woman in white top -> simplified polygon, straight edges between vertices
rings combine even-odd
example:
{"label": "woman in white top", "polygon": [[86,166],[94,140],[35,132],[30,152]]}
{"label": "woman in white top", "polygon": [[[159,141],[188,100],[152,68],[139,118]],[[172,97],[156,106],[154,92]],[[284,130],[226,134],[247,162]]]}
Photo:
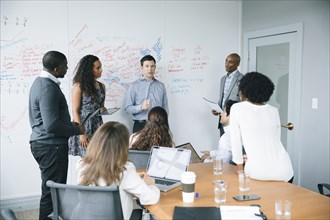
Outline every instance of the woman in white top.
{"label": "woman in white top", "polygon": [[129,133],[125,125],[118,122],[107,122],[97,129],[88,146],[85,158],[80,159],[77,164],[78,176],[78,181],[79,185],[109,186],[114,184],[119,186],[121,200],[124,219],[129,219],[133,210],[133,198],[137,197],[142,205],[149,205],[156,204],[160,197],[160,190],[154,185],[155,181],[145,173],[137,173],[134,165],[128,161],[128,145]]}
{"label": "woman in white top", "polygon": [[165,109],[159,106],[156,106],[151,109],[148,114],[148,119],[147,123],[143,129],[138,132],[134,133],[130,136],[130,142],[129,146],[131,149],[148,151],[152,149],[150,148],[153,146],[174,147],[175,145],[173,141],[171,132],[169,126],[167,113]]}
{"label": "woman in white top", "polygon": [[243,160],[242,147],[243,145],[247,155],[247,160],[245,164],[244,170],[250,172],[251,179],[266,180],[285,181],[292,182],[293,178],[293,170],[289,155],[281,143],[281,129],[280,120],[277,108],[273,107],[267,103],[274,91],[274,85],[268,77],[258,72],[249,72],[241,80],[239,86],[239,94],[241,102],[232,106],[230,119],[231,139],[233,161],[238,165],[237,168],[238,171],[243,169]]}

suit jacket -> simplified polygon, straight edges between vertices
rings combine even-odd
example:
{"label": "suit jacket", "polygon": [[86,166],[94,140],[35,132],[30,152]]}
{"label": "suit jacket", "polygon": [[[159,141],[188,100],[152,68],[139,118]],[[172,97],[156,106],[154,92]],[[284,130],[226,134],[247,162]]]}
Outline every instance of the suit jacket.
{"label": "suit jacket", "polygon": [[234,76],[234,77],[231,82],[227,96],[228,97],[223,97],[223,91],[225,84],[226,75],[221,78],[220,85],[220,92],[218,104],[221,108],[223,108],[222,104],[222,100],[225,99],[225,100],[230,99],[234,101],[239,101],[238,88],[239,82],[243,76],[242,72],[241,74],[237,69],[237,71]]}
{"label": "suit jacket", "polygon": [[[239,99],[238,90],[239,82],[242,78],[244,75],[237,70],[237,71],[234,76],[234,77],[231,82],[227,95],[227,97],[223,97],[223,91],[225,84],[226,75],[221,78],[220,83],[220,92],[218,104],[223,110],[222,101],[223,99],[227,100],[228,99],[235,101],[240,101]],[[220,134],[224,133],[223,132],[223,130],[222,126],[220,122],[221,118],[220,114],[219,116],[219,120],[218,127],[220,130]]]}

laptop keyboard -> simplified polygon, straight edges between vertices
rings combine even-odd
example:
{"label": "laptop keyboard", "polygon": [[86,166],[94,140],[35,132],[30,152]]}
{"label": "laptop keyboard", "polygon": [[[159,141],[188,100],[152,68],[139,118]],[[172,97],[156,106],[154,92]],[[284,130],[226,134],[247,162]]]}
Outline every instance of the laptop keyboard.
{"label": "laptop keyboard", "polygon": [[172,185],[176,183],[172,181],[163,180],[159,179],[155,179],[155,183],[157,184],[164,185]]}

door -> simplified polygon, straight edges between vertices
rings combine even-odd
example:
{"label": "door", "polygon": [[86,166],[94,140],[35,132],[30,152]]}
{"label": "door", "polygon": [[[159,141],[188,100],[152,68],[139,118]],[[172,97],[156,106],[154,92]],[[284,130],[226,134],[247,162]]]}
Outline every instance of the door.
{"label": "door", "polygon": [[[261,32],[255,32],[255,34],[249,33],[246,39],[246,47],[248,56],[246,64],[247,72],[256,71],[260,72],[266,75],[272,80],[275,85],[275,90],[269,102],[269,104],[278,108],[279,113],[282,126],[281,135],[281,139],[284,146],[287,150],[290,156],[295,172],[295,177],[294,181],[299,184],[299,142],[298,140],[300,128],[299,120],[300,116],[300,99],[301,69],[301,47],[299,27],[288,31],[281,30],[281,28]],[[293,123],[293,129],[291,130],[287,128],[288,123]]]}
{"label": "door", "polygon": [[[268,76],[275,84],[275,90],[269,102],[272,105],[278,108],[282,126],[287,124],[289,119],[292,119],[291,113],[287,103],[292,103],[294,100],[291,94],[290,97],[289,74],[292,73],[292,81],[294,81],[295,53],[295,40],[296,33],[285,34],[252,39],[249,40],[249,51],[250,55],[248,71],[258,71]],[[284,127],[281,133],[281,139],[285,148],[290,149],[288,145],[288,139],[290,142],[290,136],[292,132]]]}

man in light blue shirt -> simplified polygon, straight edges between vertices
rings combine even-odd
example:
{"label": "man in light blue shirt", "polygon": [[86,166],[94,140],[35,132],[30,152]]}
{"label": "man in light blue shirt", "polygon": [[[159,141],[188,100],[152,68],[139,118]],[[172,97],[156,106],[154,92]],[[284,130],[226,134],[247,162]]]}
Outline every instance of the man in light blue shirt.
{"label": "man in light blue shirt", "polygon": [[134,122],[133,129],[133,133],[137,132],[145,126],[149,110],[156,106],[162,106],[169,114],[168,107],[168,103],[165,85],[161,82],[154,78],[156,67],[156,60],[150,55],[145,55],[140,61],[142,73],[142,76],[131,84],[128,89],[124,105],[124,109],[127,114],[132,114]]}

